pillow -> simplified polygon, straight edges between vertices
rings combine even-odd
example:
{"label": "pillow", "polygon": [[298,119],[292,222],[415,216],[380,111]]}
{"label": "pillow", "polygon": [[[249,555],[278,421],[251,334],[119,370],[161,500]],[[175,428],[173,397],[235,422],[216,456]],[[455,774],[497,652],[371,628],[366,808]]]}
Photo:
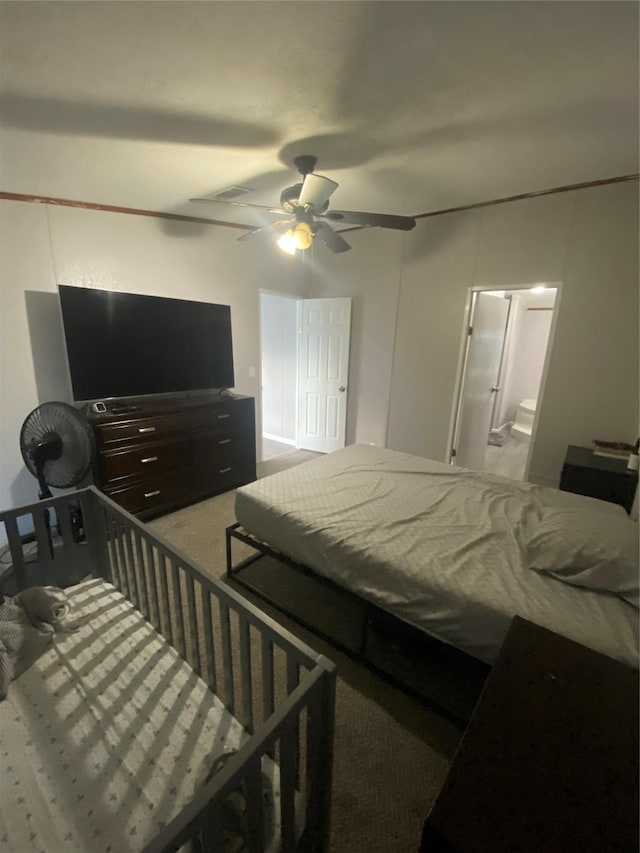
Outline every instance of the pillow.
{"label": "pillow", "polygon": [[569,508],[546,508],[539,513],[538,520],[524,531],[525,561],[527,568],[551,575],[569,584],[612,593],[639,607],[640,592],[638,548],[638,524],[630,518]]}

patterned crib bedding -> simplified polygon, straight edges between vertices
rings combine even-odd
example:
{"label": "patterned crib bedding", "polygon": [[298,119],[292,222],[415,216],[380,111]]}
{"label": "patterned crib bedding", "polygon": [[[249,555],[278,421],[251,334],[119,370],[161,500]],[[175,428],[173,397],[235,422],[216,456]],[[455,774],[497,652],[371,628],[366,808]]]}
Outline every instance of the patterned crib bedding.
{"label": "patterned crib bedding", "polygon": [[[237,749],[247,736],[242,727],[178,654],[110,583],[92,579],[67,590],[75,614],[88,618],[76,633],[58,634],[53,644],[37,662],[11,685],[8,698],[0,706],[2,789],[0,812],[0,849],[12,851],[119,853],[139,850],[189,802],[218,757],[230,749]],[[278,838],[279,826],[275,816],[278,787],[277,766],[262,766],[272,785],[273,819],[272,838]]]}

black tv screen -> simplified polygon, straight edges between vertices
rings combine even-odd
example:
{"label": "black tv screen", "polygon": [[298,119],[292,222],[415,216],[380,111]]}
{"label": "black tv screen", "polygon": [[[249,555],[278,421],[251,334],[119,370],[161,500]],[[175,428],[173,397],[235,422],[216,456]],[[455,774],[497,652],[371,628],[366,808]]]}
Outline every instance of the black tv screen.
{"label": "black tv screen", "polygon": [[230,307],[225,305],[60,285],[59,292],[73,396],[75,401],[83,401],[215,389],[226,389],[234,386],[234,379]]}

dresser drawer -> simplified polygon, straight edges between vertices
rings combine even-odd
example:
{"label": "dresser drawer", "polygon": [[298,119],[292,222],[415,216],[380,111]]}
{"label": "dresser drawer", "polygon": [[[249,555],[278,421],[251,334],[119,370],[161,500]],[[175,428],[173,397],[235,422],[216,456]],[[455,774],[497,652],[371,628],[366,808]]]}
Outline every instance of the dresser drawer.
{"label": "dresser drawer", "polygon": [[161,442],[140,442],[133,446],[116,450],[101,451],[99,456],[102,478],[106,485],[111,485],[120,480],[153,476],[157,473],[169,472],[187,464],[189,460],[189,446],[186,438]]}
{"label": "dresser drawer", "polygon": [[190,426],[195,429],[206,428],[210,430],[221,431],[236,432],[240,424],[244,422],[244,413],[241,407],[231,401],[227,402],[222,402],[212,406],[197,408],[189,414],[189,418]]}
{"label": "dresser drawer", "polygon": [[145,513],[150,513],[167,504],[176,504],[186,499],[189,492],[188,479],[182,471],[171,475],[151,478],[141,483],[121,488],[105,488],[105,493],[113,500],[129,512],[140,514]]}
{"label": "dresser drawer", "polygon": [[153,439],[174,434],[182,429],[182,420],[179,416],[169,415],[161,417],[143,418],[138,419],[97,425],[95,429],[98,445],[103,446],[140,439]]}

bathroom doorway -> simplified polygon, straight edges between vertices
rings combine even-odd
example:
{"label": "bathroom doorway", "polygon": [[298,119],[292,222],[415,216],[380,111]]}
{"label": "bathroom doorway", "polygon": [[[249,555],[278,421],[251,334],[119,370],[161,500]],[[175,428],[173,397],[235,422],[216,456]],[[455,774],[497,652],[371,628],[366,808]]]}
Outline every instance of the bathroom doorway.
{"label": "bathroom doorway", "polygon": [[473,289],[466,312],[460,376],[454,414],[450,461],[454,464],[518,480],[527,480],[531,449],[540,406],[551,346],[559,284],[537,284],[501,290]]}

